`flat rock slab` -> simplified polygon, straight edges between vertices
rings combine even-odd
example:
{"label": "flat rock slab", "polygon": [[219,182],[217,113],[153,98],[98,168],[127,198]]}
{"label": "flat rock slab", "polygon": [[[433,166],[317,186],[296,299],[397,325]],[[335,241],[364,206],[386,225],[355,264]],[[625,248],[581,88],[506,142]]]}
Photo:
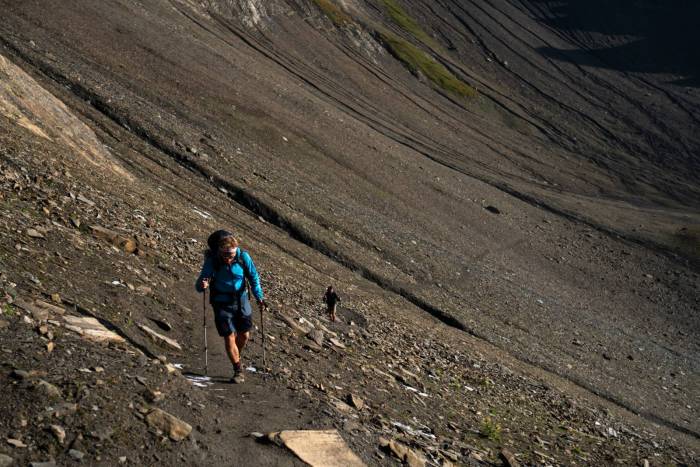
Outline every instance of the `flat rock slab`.
{"label": "flat rock slab", "polygon": [[20,440],[12,438],[9,438],[5,441],[10,445],[17,448],[25,448],[28,446]]}
{"label": "flat rock slab", "polygon": [[362,410],[364,406],[364,401],[358,395],[350,393],[348,397],[348,403],[353,407],[359,410]]}
{"label": "flat rock slab", "polygon": [[62,391],[56,386],[44,380],[40,380],[34,387],[36,391],[43,396],[49,399],[57,399],[63,397]]}
{"label": "flat rock slab", "polygon": [[296,322],[290,317],[281,312],[279,312],[276,316],[285,323],[295,332],[302,335],[306,335],[310,331]]}
{"label": "flat rock slab", "polygon": [[95,318],[70,315],[64,315],[62,319],[62,323],[64,327],[77,333],[89,340],[92,340],[98,342],[108,342],[123,343],[126,341],[121,336],[108,329]]}
{"label": "flat rock slab", "polygon": [[318,345],[319,347],[323,345],[324,335],[323,331],[316,329],[312,329],[307,335],[307,337]]}
{"label": "flat rock slab", "polygon": [[146,420],[149,426],[155,427],[165,433],[174,441],[178,442],[188,437],[192,430],[192,426],[169,413],[155,407],[146,417]]}
{"label": "flat rock slab", "polygon": [[135,239],[126,236],[101,226],[95,225],[91,225],[90,228],[91,233],[97,238],[107,241],[118,247],[127,253],[132,253],[136,252],[138,245]]}
{"label": "flat rock slab", "polygon": [[346,347],[341,341],[335,338],[331,338],[328,340],[332,343],[331,344],[338,348],[343,349],[347,348]]}
{"label": "flat rock slab", "polygon": [[38,300],[34,300],[34,304],[41,309],[47,310],[50,314],[61,316],[65,313],[65,309],[63,307],[37,299]]}
{"label": "flat rock slab", "polygon": [[311,341],[308,341],[304,343],[303,347],[311,350],[315,352],[322,352],[323,348],[315,343]]}
{"label": "flat rock slab", "polygon": [[402,461],[404,465],[411,467],[425,467],[426,461],[419,453],[409,448],[401,442],[394,440],[388,440],[380,437],[380,445],[384,451],[389,452]]}
{"label": "flat rock slab", "polygon": [[347,445],[337,430],[297,430],[293,431],[281,431],[278,436],[285,446],[293,452],[303,461],[314,467],[324,467],[335,466],[354,467],[365,466],[363,462]]}
{"label": "flat rock slab", "polygon": [[508,467],[519,467],[519,463],[513,454],[508,450],[504,448],[503,448],[500,453],[500,457],[504,460],[504,464]]}
{"label": "flat rock slab", "polygon": [[157,343],[168,346],[177,350],[182,350],[181,345],[175,340],[163,335],[144,325],[140,324],[137,326],[142,330],[153,340]]}
{"label": "flat rock slab", "polygon": [[329,404],[333,407],[339,412],[344,413],[350,413],[354,412],[354,411],[353,407],[342,401],[333,397],[332,396],[329,400]]}
{"label": "flat rock slab", "polygon": [[40,321],[45,321],[53,316],[62,316],[65,312],[65,308],[39,300],[32,300],[28,301],[20,298],[14,303],[19,307],[30,313],[35,320]]}

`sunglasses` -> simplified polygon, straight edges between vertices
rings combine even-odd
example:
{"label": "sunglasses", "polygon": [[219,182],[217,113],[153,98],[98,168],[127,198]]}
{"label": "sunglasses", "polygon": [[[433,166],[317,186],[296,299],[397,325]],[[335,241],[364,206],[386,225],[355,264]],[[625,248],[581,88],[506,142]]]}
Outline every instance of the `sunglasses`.
{"label": "sunglasses", "polygon": [[227,258],[234,257],[236,252],[236,250],[225,250],[227,251],[222,251],[221,254],[222,257]]}

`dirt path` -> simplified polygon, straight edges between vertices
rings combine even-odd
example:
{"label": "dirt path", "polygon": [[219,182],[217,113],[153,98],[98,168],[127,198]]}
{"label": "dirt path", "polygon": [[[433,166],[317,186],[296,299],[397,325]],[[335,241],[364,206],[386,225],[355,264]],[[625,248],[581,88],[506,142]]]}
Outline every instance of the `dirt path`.
{"label": "dirt path", "polygon": [[[285,430],[320,429],[332,427],[329,419],[319,413],[290,389],[284,387],[270,374],[265,374],[248,369],[245,383],[238,385],[229,382],[232,375],[232,368],[225,350],[222,338],[218,336],[213,317],[211,306],[207,303],[207,335],[209,351],[208,373],[211,383],[205,383],[206,387],[193,386],[193,390],[204,394],[208,403],[202,414],[213,421],[212,428],[210,450],[207,460],[219,464],[248,465],[299,466],[307,465],[285,448],[256,441],[250,434],[254,432],[265,433]],[[189,304],[195,315],[200,318],[193,326],[187,358],[184,362],[183,374],[188,378],[204,376],[204,360],[201,295],[193,293],[192,300]],[[242,354],[244,366],[262,371],[262,351],[260,333],[254,331],[252,339]],[[254,323],[259,326],[259,312],[256,306]],[[268,352],[267,360],[278,358]]]}

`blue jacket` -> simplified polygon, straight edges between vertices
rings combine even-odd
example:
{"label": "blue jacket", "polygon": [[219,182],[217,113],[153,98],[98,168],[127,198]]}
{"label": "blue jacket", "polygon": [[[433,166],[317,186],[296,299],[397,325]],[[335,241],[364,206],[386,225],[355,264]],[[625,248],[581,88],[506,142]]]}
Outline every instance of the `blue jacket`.
{"label": "blue jacket", "polygon": [[207,257],[195,285],[196,290],[201,293],[203,290],[201,283],[204,278],[211,278],[210,284],[211,296],[212,301],[225,301],[230,300],[230,294],[236,294],[243,287],[244,271],[242,267],[238,262],[238,256],[239,254],[249,273],[249,279],[252,292],[255,297],[258,301],[262,301],[264,297],[259,277],[254,264],[249,254],[237,247],[236,258],[231,265],[220,263],[221,267],[215,272],[215,258],[211,256]]}

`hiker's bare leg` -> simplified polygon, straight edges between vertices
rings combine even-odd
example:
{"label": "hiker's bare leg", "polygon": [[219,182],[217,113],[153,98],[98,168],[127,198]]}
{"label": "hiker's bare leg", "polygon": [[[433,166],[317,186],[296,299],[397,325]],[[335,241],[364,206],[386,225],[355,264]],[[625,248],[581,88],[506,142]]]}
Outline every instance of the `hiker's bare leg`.
{"label": "hiker's bare leg", "polygon": [[245,332],[236,334],[235,342],[238,349],[239,354],[240,354],[245,346],[249,338],[250,333],[251,332],[247,331]]}
{"label": "hiker's bare leg", "polygon": [[330,307],[330,318],[332,322],[335,322],[336,318],[336,305],[332,305],[334,306]]}
{"label": "hiker's bare leg", "polygon": [[230,360],[234,365],[240,361],[240,356],[239,349],[237,345],[237,337],[236,332],[224,337],[225,342],[225,346],[227,354]]}

